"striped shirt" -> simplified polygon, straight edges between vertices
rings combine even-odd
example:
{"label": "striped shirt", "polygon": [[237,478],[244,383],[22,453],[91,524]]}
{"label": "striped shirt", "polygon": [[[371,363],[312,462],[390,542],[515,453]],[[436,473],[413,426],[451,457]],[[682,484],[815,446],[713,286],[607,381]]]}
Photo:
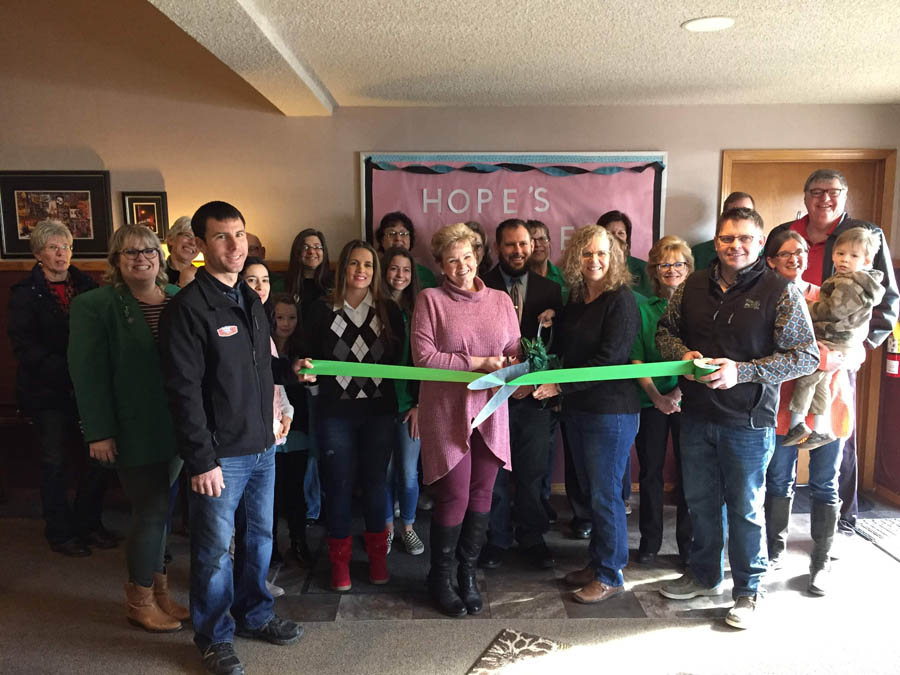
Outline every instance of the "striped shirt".
{"label": "striped shirt", "polygon": [[171,296],[166,295],[163,302],[159,304],[150,304],[138,301],[139,306],[150,329],[152,335],[155,342],[159,343],[158,328],[160,315],[165,307],[171,299]]}

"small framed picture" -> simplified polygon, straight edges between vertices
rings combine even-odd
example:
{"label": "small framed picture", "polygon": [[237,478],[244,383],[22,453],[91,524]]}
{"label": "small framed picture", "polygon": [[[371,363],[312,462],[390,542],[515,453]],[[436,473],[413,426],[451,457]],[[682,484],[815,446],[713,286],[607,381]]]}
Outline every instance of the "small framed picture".
{"label": "small framed picture", "polygon": [[107,254],[112,228],[109,171],[0,171],[0,231],[2,235],[2,254],[4,258],[31,258],[30,233],[43,220],[58,220],[71,231],[74,241],[73,258],[102,258]]}
{"label": "small framed picture", "polygon": [[160,240],[164,242],[168,231],[167,197],[165,192],[122,192],[122,197],[124,220],[125,224],[144,224],[156,233]]}

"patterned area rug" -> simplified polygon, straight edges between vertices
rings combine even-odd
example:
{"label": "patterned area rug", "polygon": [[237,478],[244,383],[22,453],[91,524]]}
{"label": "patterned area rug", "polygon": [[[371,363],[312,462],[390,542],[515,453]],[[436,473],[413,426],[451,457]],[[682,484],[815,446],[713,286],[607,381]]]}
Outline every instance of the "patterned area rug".
{"label": "patterned area rug", "polygon": [[498,675],[507,667],[531,659],[566,649],[568,645],[550,639],[513,630],[507,628],[499,633],[466,675]]}
{"label": "patterned area rug", "polygon": [[900,518],[859,518],[856,524],[856,530],[859,534],[900,562]]}

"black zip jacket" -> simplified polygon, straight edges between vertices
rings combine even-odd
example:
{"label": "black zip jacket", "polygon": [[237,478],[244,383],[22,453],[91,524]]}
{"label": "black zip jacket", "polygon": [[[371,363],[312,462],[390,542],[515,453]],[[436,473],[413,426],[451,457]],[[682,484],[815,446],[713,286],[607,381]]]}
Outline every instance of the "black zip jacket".
{"label": "black zip jacket", "polygon": [[[76,411],[72,384],[68,374],[67,355],[69,332],[69,315],[63,309],[50,289],[40,264],[35,264],[29,276],[11,287],[7,330],[17,364],[16,391],[18,407],[29,416],[36,410],[56,409]],[[73,266],[69,266],[69,273],[77,295],[97,287],[93,279]]]}
{"label": "black zip jacket", "polygon": [[187,464],[191,477],[215,469],[218,458],[260,453],[274,444],[273,419],[274,382],[289,383],[292,374],[288,361],[271,357],[269,326],[264,308],[257,294],[242,281],[237,284],[247,307],[246,312],[222,291],[221,285],[202,267],[194,281],[178,293],[169,303],[160,318],[160,342],[165,386],[174,423],[179,452]]}
{"label": "black zip jacket", "polygon": [[[832,257],[835,241],[844,231],[856,227],[862,227],[873,231],[879,239],[880,247],[872,262],[872,268],[883,273],[882,282],[885,292],[881,300],[873,309],[872,317],[869,324],[869,332],[865,342],[868,347],[875,349],[886,340],[898,318],[898,310],[900,310],[900,295],[886,238],[881,228],[869,222],[853,219],[846,212],[826,240],[822,271],[816,270],[817,279],[813,282],[820,287],[835,272]],[[792,221],[776,226],[769,235],[770,238],[778,232],[789,228],[797,221]],[[817,278],[820,272],[822,278]]]}

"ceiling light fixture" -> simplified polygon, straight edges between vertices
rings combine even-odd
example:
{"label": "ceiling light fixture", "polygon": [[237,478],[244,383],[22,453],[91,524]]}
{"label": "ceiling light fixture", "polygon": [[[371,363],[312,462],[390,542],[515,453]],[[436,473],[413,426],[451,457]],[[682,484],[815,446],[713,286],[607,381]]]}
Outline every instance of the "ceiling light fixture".
{"label": "ceiling light fixture", "polygon": [[723,16],[714,16],[712,17],[705,17],[688,20],[681,24],[682,29],[692,32],[712,32],[724,30],[731,28],[734,24],[734,18]]}

